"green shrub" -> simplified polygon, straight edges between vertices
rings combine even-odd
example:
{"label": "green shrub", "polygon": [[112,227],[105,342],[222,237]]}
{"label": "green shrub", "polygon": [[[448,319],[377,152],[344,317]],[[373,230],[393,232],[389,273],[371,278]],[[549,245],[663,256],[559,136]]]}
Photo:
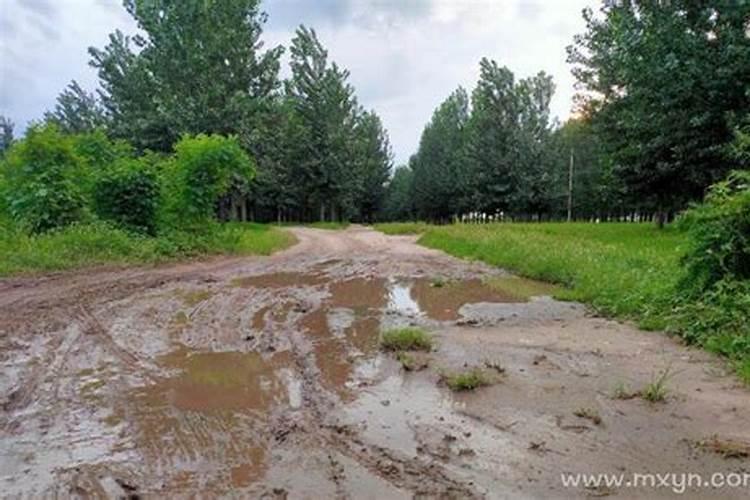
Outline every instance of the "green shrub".
{"label": "green shrub", "polygon": [[80,180],[84,175],[83,163],[74,150],[71,138],[60,133],[56,126],[49,125],[32,127],[28,130],[24,139],[15,143],[8,153],[3,164],[4,191],[9,212],[14,219],[33,232],[42,232],[61,227],[83,219],[85,215],[85,202]]}
{"label": "green shrub", "polygon": [[96,215],[101,218],[115,223],[125,229],[155,235],[157,210],[160,200],[160,187],[159,180],[155,172],[142,161],[137,159],[120,159],[112,166],[107,168],[98,175],[94,187],[94,203]]}
{"label": "green shrub", "polygon": [[710,190],[704,202],[687,212],[681,221],[682,226],[686,228],[690,236],[691,245],[683,261],[687,272],[680,284],[681,290],[696,295],[701,294],[718,282],[724,280],[750,280],[750,171],[737,171],[730,174],[726,181],[715,184]]}
{"label": "green shrub", "polygon": [[176,155],[169,166],[170,174],[173,176],[170,189],[170,218],[173,225],[185,227],[202,223],[214,217],[216,205],[220,197],[228,193],[233,186],[250,183],[255,174],[255,166],[234,137],[227,137],[216,135],[199,135],[194,137],[185,136],[175,146]]}

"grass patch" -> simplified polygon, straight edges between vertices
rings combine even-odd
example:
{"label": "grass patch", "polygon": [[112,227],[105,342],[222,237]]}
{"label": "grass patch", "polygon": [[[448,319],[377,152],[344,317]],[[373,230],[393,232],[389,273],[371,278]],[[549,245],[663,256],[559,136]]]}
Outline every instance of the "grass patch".
{"label": "grass patch", "polygon": [[[567,288],[552,291],[556,296],[570,300],[576,300],[593,305],[600,313],[636,319],[646,328],[663,328],[667,326],[667,317],[671,312],[670,301],[675,285],[681,274],[680,261],[686,242],[685,234],[672,228],[660,230],[649,224],[613,224],[559,223],[525,224],[496,223],[479,225],[424,226],[429,228],[419,239],[420,244],[460,257],[479,260],[514,271],[525,277],[563,285]],[[517,283],[499,279],[494,285],[503,288],[526,288],[525,293],[534,294],[534,283]]]}
{"label": "grass patch", "polygon": [[487,386],[491,384],[491,379],[483,369],[479,368],[472,368],[464,371],[452,373],[442,373],[440,380],[454,392],[471,391],[483,386]]}
{"label": "grass patch", "polygon": [[663,402],[665,401],[669,392],[667,385],[672,374],[670,368],[668,367],[655,376],[651,382],[640,392],[641,397],[645,400],[652,403]]}
{"label": "grass patch", "polygon": [[383,223],[375,224],[374,228],[379,231],[389,235],[408,235],[425,233],[431,226],[425,223],[419,222],[414,222],[412,223]]}
{"label": "grass patch", "polygon": [[380,345],[383,350],[390,351],[430,351],[433,347],[434,342],[431,336],[422,329],[414,327],[401,328],[388,330],[382,333],[380,341]]}
{"label": "grass patch", "polygon": [[157,237],[141,236],[118,229],[103,223],[72,225],[64,229],[38,235],[29,235],[7,224],[0,226],[0,276],[45,272],[80,268],[106,264],[152,264],[212,254],[231,254],[268,255],[296,242],[292,234],[267,225],[247,223],[214,224],[199,233],[191,233],[176,231],[167,232]]}

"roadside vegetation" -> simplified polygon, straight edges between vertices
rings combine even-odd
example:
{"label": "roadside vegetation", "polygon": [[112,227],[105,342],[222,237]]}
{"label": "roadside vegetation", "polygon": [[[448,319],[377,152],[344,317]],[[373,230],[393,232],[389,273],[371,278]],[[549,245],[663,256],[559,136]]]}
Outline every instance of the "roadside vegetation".
{"label": "roadside vegetation", "polygon": [[33,127],[7,151],[0,170],[0,198],[0,275],[68,269],[99,264],[153,263],[208,254],[268,254],[294,242],[291,235],[275,228],[258,224],[234,222],[220,225],[214,208],[223,200],[231,200],[236,188],[251,181],[255,173],[254,164],[232,138],[217,136],[184,136],[175,146],[174,155],[136,154],[126,142],[109,140],[102,132],[63,134],[55,123]]}

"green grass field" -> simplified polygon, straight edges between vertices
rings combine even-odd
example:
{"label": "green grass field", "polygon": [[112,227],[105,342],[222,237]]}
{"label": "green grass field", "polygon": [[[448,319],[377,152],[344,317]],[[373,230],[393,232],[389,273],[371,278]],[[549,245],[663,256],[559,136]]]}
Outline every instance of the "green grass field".
{"label": "green grass field", "polygon": [[0,224],[0,276],[72,269],[105,264],[150,264],[211,254],[233,254],[266,255],[295,243],[294,237],[288,232],[266,225],[246,223],[217,224],[198,234],[174,231],[155,237],[137,236],[101,223],[72,226],[59,231],[32,236],[14,228],[9,224]]}

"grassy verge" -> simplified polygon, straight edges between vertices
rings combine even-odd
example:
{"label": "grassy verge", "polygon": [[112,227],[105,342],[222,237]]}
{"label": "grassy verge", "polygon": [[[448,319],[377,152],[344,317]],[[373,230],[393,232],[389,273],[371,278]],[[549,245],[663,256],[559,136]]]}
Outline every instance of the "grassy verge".
{"label": "grassy verge", "polygon": [[419,243],[462,258],[479,260],[511,270],[523,276],[561,284],[566,287],[554,293],[556,297],[590,304],[599,312],[608,316],[635,320],[641,328],[667,330],[683,336],[686,340],[728,357],[741,379],[750,384],[750,336],[746,334],[749,321],[750,297],[745,288],[738,286],[721,295],[719,300],[686,300],[679,290],[678,284],[685,271],[680,261],[690,243],[687,234],[675,228],[659,230],[650,224],[566,224],[562,223],[465,225],[431,226],[408,223],[375,226],[388,234],[421,233]]}
{"label": "grassy verge", "polygon": [[561,298],[589,303],[604,314],[635,319],[646,329],[665,329],[671,308],[671,300],[676,282],[681,272],[679,261],[686,244],[685,234],[672,229],[659,230],[648,224],[488,224],[484,225],[467,225],[433,226],[421,236],[419,243],[464,258],[475,259],[512,270],[524,276],[562,284],[567,288],[555,294]]}
{"label": "grassy verge", "polygon": [[155,237],[138,236],[100,223],[73,226],[55,232],[32,236],[17,230],[7,224],[0,226],[0,276],[79,268],[104,264],[130,264],[155,263],[210,254],[252,254],[266,255],[295,243],[290,233],[269,226],[249,223],[236,223],[210,226],[199,233],[171,232]]}

